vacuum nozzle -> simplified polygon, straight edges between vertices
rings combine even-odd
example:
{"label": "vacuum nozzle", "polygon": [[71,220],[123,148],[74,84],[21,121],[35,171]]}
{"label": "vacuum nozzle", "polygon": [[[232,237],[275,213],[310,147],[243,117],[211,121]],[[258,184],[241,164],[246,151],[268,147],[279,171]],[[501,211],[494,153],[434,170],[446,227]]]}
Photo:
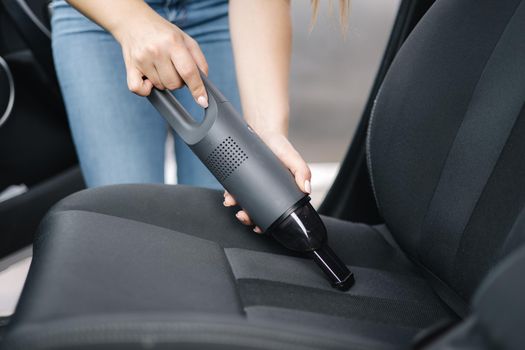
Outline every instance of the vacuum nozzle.
{"label": "vacuum nozzle", "polygon": [[355,282],[353,274],[328,245],[326,229],[321,219],[316,211],[309,202],[310,198],[306,196],[288,211],[268,229],[268,233],[281,244],[289,249],[296,251],[305,253],[312,258],[326,275],[334,288],[345,291],[349,289]]}

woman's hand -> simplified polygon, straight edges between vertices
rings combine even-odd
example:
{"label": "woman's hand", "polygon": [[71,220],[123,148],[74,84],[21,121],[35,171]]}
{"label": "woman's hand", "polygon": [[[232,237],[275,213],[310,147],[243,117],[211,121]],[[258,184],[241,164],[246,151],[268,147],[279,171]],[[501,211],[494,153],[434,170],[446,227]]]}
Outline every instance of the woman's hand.
{"label": "woman's hand", "polygon": [[140,15],[129,18],[124,22],[120,23],[113,28],[112,33],[121,45],[127,72],[127,81],[129,89],[136,94],[143,96],[149,95],[153,86],[162,90],[166,89],[173,90],[181,87],[186,84],[196,102],[204,108],[208,106],[207,94],[199,73],[199,69],[207,74],[208,66],[205,58],[197,42],[175,25],[166,20],[152,10],[143,10]]}
{"label": "woman's hand", "polygon": [[207,74],[208,66],[204,56],[197,42],[177,27],[158,14],[143,0],[66,0],[75,8],[110,32],[122,46],[123,54],[127,72],[127,81],[129,89],[136,94],[143,96],[149,95],[153,86],[159,89],[177,89],[187,84],[196,102],[204,108],[208,105],[207,95],[199,73],[198,68]]}
{"label": "woman's hand", "polygon": [[[259,136],[289,170],[293,175],[298,186],[302,191],[309,194],[311,191],[311,173],[308,166],[304,160],[291,144],[283,133],[273,132],[258,132]],[[237,219],[242,223],[249,226],[254,225],[247,213],[243,210],[239,210],[236,214]],[[234,197],[226,191],[224,193],[224,206],[228,207],[238,205]],[[262,233],[261,229],[259,227],[255,227],[253,232]]]}

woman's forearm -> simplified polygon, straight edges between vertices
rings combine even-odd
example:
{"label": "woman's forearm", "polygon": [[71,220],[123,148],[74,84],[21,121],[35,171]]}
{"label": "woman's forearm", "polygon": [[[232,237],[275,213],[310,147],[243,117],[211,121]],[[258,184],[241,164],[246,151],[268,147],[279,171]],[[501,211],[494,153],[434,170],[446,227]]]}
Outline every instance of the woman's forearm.
{"label": "woman's forearm", "polygon": [[118,40],[120,34],[124,28],[132,24],[133,21],[137,21],[149,15],[155,15],[154,11],[142,0],[113,0],[109,1],[105,0],[67,0],[67,2],[93,21],[95,22],[114,35]]}
{"label": "woman's forearm", "polygon": [[[289,101],[288,86],[291,50],[291,33],[290,0],[230,0],[230,28],[241,101],[245,119],[294,176],[296,182],[299,188],[306,193],[310,193],[311,189],[310,183],[311,175],[309,168],[304,160],[294,148],[287,138],[289,114]],[[253,224],[247,213],[241,209],[236,216],[241,222],[247,225]],[[229,193],[225,193],[224,206],[231,206],[236,205],[236,201]],[[260,233],[260,228],[256,227],[253,231]]]}
{"label": "woman's forearm", "polygon": [[249,124],[259,133],[274,132],[286,135],[288,130],[289,103],[288,90],[288,84],[291,49],[291,29],[290,6],[289,0],[230,0],[230,26],[240,93],[244,115]]}

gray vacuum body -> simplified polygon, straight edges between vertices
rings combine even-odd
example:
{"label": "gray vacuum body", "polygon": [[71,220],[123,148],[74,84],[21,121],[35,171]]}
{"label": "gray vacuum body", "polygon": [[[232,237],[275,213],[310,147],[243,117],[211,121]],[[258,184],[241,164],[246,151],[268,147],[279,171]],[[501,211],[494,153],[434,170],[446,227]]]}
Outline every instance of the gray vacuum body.
{"label": "gray vacuum body", "polygon": [[174,129],[222,185],[234,196],[237,201],[264,232],[289,209],[306,196],[297,186],[290,172],[247,124],[243,118],[214,86],[207,82],[206,86],[208,94],[209,106],[206,110],[203,123],[197,124],[170,92],[154,90],[150,97],[151,101]]}

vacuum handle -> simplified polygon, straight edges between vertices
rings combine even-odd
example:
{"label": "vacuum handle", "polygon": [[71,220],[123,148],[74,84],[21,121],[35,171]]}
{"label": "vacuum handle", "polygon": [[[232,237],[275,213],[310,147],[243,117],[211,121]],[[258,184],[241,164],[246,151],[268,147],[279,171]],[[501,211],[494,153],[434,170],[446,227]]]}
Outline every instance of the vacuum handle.
{"label": "vacuum handle", "polygon": [[169,90],[160,90],[156,88],[152,89],[151,93],[148,97],[149,100],[177,133],[187,144],[194,144],[200,140],[215,121],[217,114],[217,104],[227,101],[222,94],[208,79],[203,72],[199,70],[201,78],[207,91],[208,99],[208,108],[205,109],[205,115],[202,122],[197,122],[177,99],[173,95]]}

